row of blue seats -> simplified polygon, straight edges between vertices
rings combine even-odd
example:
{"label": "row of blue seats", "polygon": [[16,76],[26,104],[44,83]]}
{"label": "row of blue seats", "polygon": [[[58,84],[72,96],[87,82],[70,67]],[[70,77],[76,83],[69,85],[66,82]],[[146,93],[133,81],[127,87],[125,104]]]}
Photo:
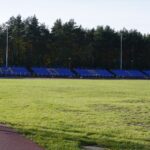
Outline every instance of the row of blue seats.
{"label": "row of blue seats", "polygon": [[76,77],[74,76],[83,77],[105,77],[109,78],[114,76],[108,71],[104,69],[99,69],[95,70],[89,69],[78,69],[80,68],[74,69],[74,72],[71,71],[71,70],[64,68],[32,68],[33,72],[38,76],[49,76],[60,77],[58,76],[67,77]]}
{"label": "row of blue seats", "polygon": [[113,74],[115,74],[116,77],[123,78],[145,78],[150,77],[150,71],[142,71],[142,72],[138,70],[111,70]]}
{"label": "row of blue seats", "polygon": [[0,67],[0,76],[31,76],[31,74],[26,68],[22,67]]}
{"label": "row of blue seats", "polygon": [[40,76],[44,76],[59,77],[74,77],[75,75],[72,71],[66,68],[41,68],[33,67],[32,70],[35,75]]}
{"label": "row of blue seats", "polygon": [[141,71],[137,70],[111,70],[109,71],[105,69],[75,69],[75,70],[78,74],[79,76],[84,77],[99,77],[110,78],[114,77],[123,78],[142,78],[140,79],[145,78],[150,78],[150,70]]}
{"label": "row of blue seats", "polygon": [[22,67],[0,67],[0,76],[32,76],[33,74],[36,76],[43,77],[41,76],[50,77],[73,77],[94,78],[98,77],[97,78],[103,77],[101,78],[111,78],[115,77],[122,78],[150,78],[150,70],[141,71],[137,70],[111,70],[109,71],[105,69],[85,69],[77,68],[72,71],[70,69],[64,68],[53,68],[33,67],[29,72],[26,68]]}
{"label": "row of blue seats", "polygon": [[113,77],[113,74],[108,71],[105,69],[82,69],[78,68],[73,70],[75,70],[75,72],[79,75],[77,76],[84,77],[104,77],[109,78]]}

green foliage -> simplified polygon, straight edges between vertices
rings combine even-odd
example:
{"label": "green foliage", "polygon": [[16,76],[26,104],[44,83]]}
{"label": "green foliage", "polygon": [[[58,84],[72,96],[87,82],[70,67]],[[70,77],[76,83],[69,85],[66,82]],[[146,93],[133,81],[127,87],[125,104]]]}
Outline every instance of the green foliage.
{"label": "green foliage", "polygon": [[19,16],[10,18],[7,23],[4,24],[0,26],[0,65],[4,65],[5,60],[6,30],[6,24],[9,29],[9,64],[19,66],[63,66],[68,67],[69,63],[73,67],[90,67],[113,68],[119,68],[120,54],[120,33],[123,32],[123,67],[126,69],[136,68],[141,69],[150,69],[150,63],[149,59],[150,53],[150,35],[143,35],[134,29],[129,31],[125,29],[117,32],[113,29],[108,26],[104,27],[100,26],[94,29],[85,29],[81,26],[77,25],[75,21],[72,19],[67,22],[63,23],[60,18],[56,21],[50,31],[44,24],[40,24],[36,16],[29,17],[23,20],[20,15]]}
{"label": "green foliage", "polygon": [[150,144],[150,119],[150,93],[149,91],[150,87],[149,80],[107,80],[63,80],[59,79],[49,80],[37,79],[33,80],[29,79],[19,80],[10,80],[0,80],[0,122],[9,125],[36,142],[42,146],[47,150],[79,150],[84,145],[98,145],[113,150],[149,150]]}

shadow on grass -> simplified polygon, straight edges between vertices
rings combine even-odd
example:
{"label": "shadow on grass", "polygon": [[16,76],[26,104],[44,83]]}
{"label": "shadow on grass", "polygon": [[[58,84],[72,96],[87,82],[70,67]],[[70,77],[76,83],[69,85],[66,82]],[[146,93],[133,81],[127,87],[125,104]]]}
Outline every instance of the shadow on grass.
{"label": "shadow on grass", "polygon": [[[99,139],[90,137],[90,135],[86,135],[88,134],[82,132],[64,131],[63,130],[47,128],[39,126],[34,126],[34,128],[30,126],[27,126],[19,124],[10,124],[11,126],[12,127],[16,129],[19,133],[23,134],[29,138],[34,140],[35,141],[39,144],[47,149],[49,149],[49,145],[48,144],[52,145],[53,144],[58,145],[64,143],[76,143],[76,148],[77,146],[79,150],[82,146],[91,145],[95,145],[106,148],[114,150],[118,150],[122,149],[129,150],[149,150],[150,145],[148,144],[143,144],[139,142],[127,139],[118,139],[114,137],[112,137],[106,134],[108,136],[101,136]],[[67,149],[66,147],[66,150],[69,150],[69,148]],[[65,150],[65,147],[64,149],[61,150]]]}

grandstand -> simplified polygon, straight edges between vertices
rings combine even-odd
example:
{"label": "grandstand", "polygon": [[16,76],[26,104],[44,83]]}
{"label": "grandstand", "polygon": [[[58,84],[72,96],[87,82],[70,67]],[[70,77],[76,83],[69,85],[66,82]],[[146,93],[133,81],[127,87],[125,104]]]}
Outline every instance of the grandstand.
{"label": "grandstand", "polygon": [[145,75],[141,72],[138,70],[127,70],[127,71],[129,75],[129,77],[134,78],[145,78]]}
{"label": "grandstand", "polygon": [[96,71],[99,75],[100,77],[105,78],[111,78],[115,76],[112,74],[112,73],[105,69],[96,69]]}
{"label": "grandstand", "polygon": [[69,69],[65,68],[49,68],[47,69],[53,78],[53,76],[56,77],[54,76],[59,77],[74,77],[75,76],[73,72]]}
{"label": "grandstand", "polygon": [[96,71],[91,69],[83,69],[77,68],[73,70],[76,72],[76,73],[78,77],[87,78],[94,77],[98,77],[98,75]]}
{"label": "grandstand", "polygon": [[130,77],[128,72],[126,70],[122,70],[118,69],[119,70],[111,70],[112,73],[118,78],[129,78]]}
{"label": "grandstand", "polygon": [[113,74],[108,71],[109,70],[103,69],[81,69],[77,68],[73,70],[78,74],[79,77],[84,77],[82,78],[86,77],[84,78],[88,77],[101,78],[99,77],[104,78],[109,78],[113,77]]}
{"label": "grandstand", "polygon": [[17,76],[23,77],[27,77],[31,76],[31,74],[26,68],[22,67],[0,67],[0,76],[3,77],[19,77]]}
{"label": "grandstand", "polygon": [[32,68],[31,69],[34,75],[38,76],[39,77],[48,77],[50,75],[46,68],[43,67],[43,68],[34,67]]}
{"label": "grandstand", "polygon": [[41,77],[43,76],[44,77],[74,77],[75,76],[73,72],[70,72],[72,71],[66,68],[39,68],[33,67],[32,70],[34,75]]}
{"label": "grandstand", "polygon": [[113,69],[115,70],[100,69],[76,68],[71,70],[67,68],[55,68],[37,67],[33,67],[29,69],[28,69],[24,67],[0,67],[0,76],[3,77],[48,77],[53,78],[51,77],[69,78],[107,78],[105,79],[113,78],[111,79],[115,78],[140,79],[150,79],[150,70],[145,70],[141,71],[137,70],[127,70]]}
{"label": "grandstand", "polygon": [[150,70],[144,70],[143,73],[145,73],[146,76],[150,78]]}

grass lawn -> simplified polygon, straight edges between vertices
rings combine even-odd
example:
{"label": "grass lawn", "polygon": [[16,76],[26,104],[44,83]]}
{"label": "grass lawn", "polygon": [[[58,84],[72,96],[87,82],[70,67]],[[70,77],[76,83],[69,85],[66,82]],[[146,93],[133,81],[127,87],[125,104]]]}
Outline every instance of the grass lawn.
{"label": "grass lawn", "polygon": [[150,80],[82,80],[44,79],[0,79],[0,122],[9,125],[28,137],[45,148],[47,150],[80,150],[83,145],[98,145],[102,147],[105,147],[111,150],[150,150]]}

